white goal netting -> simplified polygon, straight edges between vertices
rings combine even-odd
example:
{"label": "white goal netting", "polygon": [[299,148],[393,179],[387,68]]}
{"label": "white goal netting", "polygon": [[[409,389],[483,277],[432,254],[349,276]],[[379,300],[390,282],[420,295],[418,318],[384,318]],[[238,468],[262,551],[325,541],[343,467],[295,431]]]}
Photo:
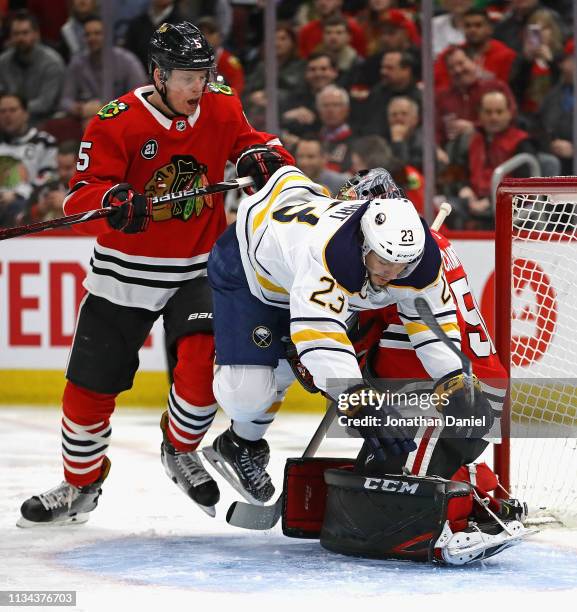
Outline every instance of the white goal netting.
{"label": "white goal netting", "polygon": [[[513,496],[527,501],[532,516],[548,517],[568,525],[577,526],[577,190],[572,194],[517,194],[512,197],[511,258],[511,405],[512,434],[511,439],[510,476]],[[503,261],[497,261],[497,265],[508,265]],[[497,311],[497,316],[508,316]]]}

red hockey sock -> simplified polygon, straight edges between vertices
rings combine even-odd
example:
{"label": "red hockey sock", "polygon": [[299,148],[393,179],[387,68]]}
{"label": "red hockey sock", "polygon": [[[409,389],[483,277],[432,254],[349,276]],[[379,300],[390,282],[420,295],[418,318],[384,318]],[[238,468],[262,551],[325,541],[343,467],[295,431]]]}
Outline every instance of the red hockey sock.
{"label": "red hockey sock", "polygon": [[169,420],[167,434],[171,443],[178,451],[187,452],[195,450],[210,427],[217,411],[217,407],[212,389],[214,352],[214,340],[211,334],[195,334],[178,340],[177,347],[177,363],[173,373],[174,383],[170,390],[168,401],[168,416]]}
{"label": "red hockey sock", "polygon": [[102,463],[109,444],[111,430],[109,420],[115,406],[115,394],[101,394],[84,389],[68,381],[63,394],[62,447],[65,480],[78,487],[87,485],[97,480],[101,474]]}

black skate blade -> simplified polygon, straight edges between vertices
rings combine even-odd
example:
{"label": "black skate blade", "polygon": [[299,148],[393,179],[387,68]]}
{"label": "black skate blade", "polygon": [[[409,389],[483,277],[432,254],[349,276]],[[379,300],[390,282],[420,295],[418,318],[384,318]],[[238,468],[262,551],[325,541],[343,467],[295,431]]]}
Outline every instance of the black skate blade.
{"label": "black skate blade", "polygon": [[214,519],[216,515],[216,508],[213,504],[213,506],[207,506],[197,503],[199,502],[194,502],[195,504],[209,516]]}
{"label": "black skate blade", "polygon": [[268,506],[256,505],[238,501],[231,504],[227,513],[226,520],[230,525],[246,529],[259,530],[267,530],[272,528],[276,525],[280,518],[282,513],[282,493],[278,500],[272,505]]}
{"label": "black skate blade", "polygon": [[235,473],[215,450],[210,445],[202,449],[203,456],[218,473],[244,498],[249,502],[249,505],[254,504],[258,506],[264,506],[265,503],[253,497],[242,485]]}
{"label": "black skate blade", "polygon": [[86,523],[89,518],[89,513],[81,513],[71,517],[66,517],[60,520],[43,522],[31,521],[22,516],[16,521],[16,526],[22,528],[36,528],[43,527],[50,528],[61,527]]}

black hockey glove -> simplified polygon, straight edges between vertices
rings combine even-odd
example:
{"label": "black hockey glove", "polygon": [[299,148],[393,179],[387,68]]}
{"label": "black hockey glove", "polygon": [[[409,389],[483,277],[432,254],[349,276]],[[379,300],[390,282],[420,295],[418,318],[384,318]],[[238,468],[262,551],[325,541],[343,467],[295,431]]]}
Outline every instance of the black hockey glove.
{"label": "black hockey glove", "polygon": [[474,398],[471,404],[470,392],[466,384],[465,377],[462,373],[458,374],[452,373],[436,381],[435,393],[440,396],[441,400],[437,408],[444,415],[447,422],[445,428],[450,433],[452,437],[476,439],[482,438],[491,428],[494,421],[494,417],[491,405],[481,389],[479,381],[473,374],[473,384]]}
{"label": "black hockey glove", "polygon": [[[346,397],[339,397],[338,406],[340,415],[346,415],[346,421],[350,427],[356,430],[368,444],[376,459],[382,461],[389,457],[407,454],[417,449],[416,444],[402,424],[402,418],[395,408],[386,404],[379,406],[379,393],[374,389],[365,385],[357,385],[347,390]],[[401,424],[387,424],[387,419],[401,420]]]}
{"label": "black hockey glove", "polygon": [[150,199],[141,194],[138,194],[130,184],[122,183],[114,186],[106,193],[103,202],[103,207],[111,207],[115,209],[115,212],[107,218],[109,225],[114,229],[128,234],[132,234],[142,232],[146,230],[150,221],[152,213],[152,205]]}
{"label": "black hockey glove", "polygon": [[275,171],[288,164],[284,158],[276,151],[272,148],[266,145],[252,145],[241,152],[236,163],[236,170],[239,177],[250,176],[254,182],[254,187],[249,187],[244,190],[250,194],[260,190],[270,178]]}
{"label": "black hockey glove", "polygon": [[290,340],[286,343],[285,352],[285,356],[287,361],[297,380],[306,391],[310,393],[317,393],[320,391],[316,386],[312,375],[306,367],[301,362],[296,349],[296,346]]}

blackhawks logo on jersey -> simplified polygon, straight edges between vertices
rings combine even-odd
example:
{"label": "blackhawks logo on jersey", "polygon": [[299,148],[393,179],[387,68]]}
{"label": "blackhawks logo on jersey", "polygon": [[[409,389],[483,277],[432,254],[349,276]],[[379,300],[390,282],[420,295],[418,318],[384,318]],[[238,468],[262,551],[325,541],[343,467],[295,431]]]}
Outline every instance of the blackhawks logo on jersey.
{"label": "blackhawks logo on jersey", "polygon": [[128,110],[129,106],[125,103],[117,100],[112,100],[98,111],[97,116],[102,120],[111,119],[117,117],[121,113]]}
{"label": "blackhawks logo on jersey", "polygon": [[[147,196],[156,196],[203,187],[210,184],[206,175],[207,166],[198,162],[192,155],[176,155],[171,158],[171,162],[155,170],[150,180],[146,183],[144,191]],[[154,220],[168,220],[172,218],[178,218],[183,221],[188,221],[193,215],[199,217],[205,206],[212,209],[214,204],[212,195],[203,197],[191,198],[183,202],[162,204],[155,206],[154,213]]]}
{"label": "blackhawks logo on jersey", "polygon": [[209,82],[207,87],[210,92],[216,93],[220,93],[225,95],[232,96],[234,92],[231,87],[222,83],[214,82]]}

